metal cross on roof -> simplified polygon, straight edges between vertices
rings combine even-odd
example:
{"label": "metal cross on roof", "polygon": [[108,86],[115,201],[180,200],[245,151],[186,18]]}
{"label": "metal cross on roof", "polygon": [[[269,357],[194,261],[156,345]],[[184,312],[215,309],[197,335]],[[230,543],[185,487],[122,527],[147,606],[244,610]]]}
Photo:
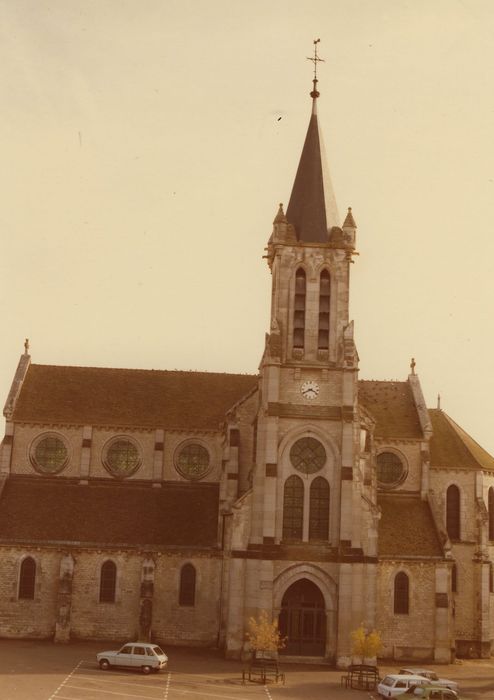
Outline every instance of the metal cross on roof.
{"label": "metal cross on roof", "polygon": [[317,82],[317,66],[318,62],[324,62],[324,59],[320,58],[317,53],[317,45],[320,41],[319,37],[313,41],[314,47],[314,57],[307,57],[307,61],[308,60],[312,61],[314,65],[313,90],[310,94],[313,98],[319,97],[319,93],[316,88]]}
{"label": "metal cross on roof", "polygon": [[321,59],[317,54],[317,45],[320,41],[320,38],[317,39],[313,41],[314,47],[314,56],[312,57],[307,57],[307,60],[313,61],[314,65],[314,79],[318,80],[317,79],[317,63],[320,62],[324,62],[324,59]]}

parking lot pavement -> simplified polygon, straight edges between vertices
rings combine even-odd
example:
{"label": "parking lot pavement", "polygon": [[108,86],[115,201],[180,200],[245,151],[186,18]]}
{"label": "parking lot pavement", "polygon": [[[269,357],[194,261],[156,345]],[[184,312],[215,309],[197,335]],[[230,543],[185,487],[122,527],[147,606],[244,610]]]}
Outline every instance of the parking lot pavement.
{"label": "parking lot pavement", "polygon": [[[55,645],[50,642],[22,640],[0,640],[0,700],[214,700],[362,700],[376,699],[378,694],[341,688],[340,681],[342,673],[327,666],[283,665],[286,677],[286,685],[269,682],[264,686],[257,683],[242,684],[242,663],[224,659],[221,652],[203,649],[165,648],[170,660],[168,669],[157,674],[144,675],[139,672],[113,669],[103,671],[97,666],[95,654],[103,649],[120,646],[108,642]],[[494,660],[471,660],[447,666],[426,665],[444,676],[458,681],[462,700],[494,700]],[[398,665],[380,665],[380,676],[397,671]]]}

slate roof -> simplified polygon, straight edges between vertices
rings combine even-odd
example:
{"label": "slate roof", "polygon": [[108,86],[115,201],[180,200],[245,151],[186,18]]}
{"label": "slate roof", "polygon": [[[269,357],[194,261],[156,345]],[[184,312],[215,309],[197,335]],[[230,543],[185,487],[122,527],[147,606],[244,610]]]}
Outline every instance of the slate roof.
{"label": "slate roof", "polygon": [[375,436],[379,438],[416,438],[420,439],[423,435],[417,411],[409,382],[360,380],[358,384],[359,394],[359,402],[366,408],[376,421]]}
{"label": "slate roof", "polygon": [[494,471],[494,458],[486,451],[445,413],[439,409],[430,409],[429,413],[433,428],[433,434],[430,444],[430,454],[431,466],[451,468],[482,469]]}
{"label": "slate roof", "polygon": [[379,522],[378,545],[378,556],[393,557],[444,557],[443,551],[437,534],[435,524],[428,503],[417,496],[413,496],[398,494],[380,494],[378,498],[378,504],[381,508],[382,514]]}
{"label": "slate roof", "polygon": [[219,500],[218,486],[213,484],[164,484],[160,489],[145,485],[93,482],[85,486],[61,478],[9,477],[0,498],[0,541],[63,542],[94,544],[143,546],[147,545],[164,546],[214,547],[217,541],[218,504]]}
{"label": "slate roof", "polygon": [[298,240],[303,242],[328,243],[328,228],[340,225],[335,199],[326,164],[321,141],[317,116],[314,103],[305,140],[286,214],[287,221],[294,226]]}
{"label": "slate roof", "polygon": [[13,420],[21,422],[69,423],[80,424],[146,427],[163,427],[169,429],[217,429],[224,419],[227,410],[257,385],[257,377],[253,375],[174,371],[142,370],[41,365],[31,364],[29,368],[13,413]]}

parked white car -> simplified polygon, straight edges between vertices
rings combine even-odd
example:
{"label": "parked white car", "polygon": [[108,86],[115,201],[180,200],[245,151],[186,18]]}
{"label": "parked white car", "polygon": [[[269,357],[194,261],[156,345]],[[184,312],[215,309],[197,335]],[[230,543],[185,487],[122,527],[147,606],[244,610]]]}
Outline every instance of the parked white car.
{"label": "parked white car", "polygon": [[384,677],[377,686],[377,693],[384,698],[393,698],[404,693],[411,687],[415,687],[423,685],[430,685],[428,679],[423,676],[415,675],[391,674]]}
{"label": "parked white car", "polygon": [[412,668],[403,668],[399,670],[399,674],[413,675],[417,675],[425,677],[429,680],[429,685],[435,685],[445,687],[458,692],[458,685],[455,681],[438,677],[437,673],[434,671],[426,669]]}
{"label": "parked white car", "polygon": [[101,669],[106,670],[110,668],[110,666],[132,668],[140,669],[143,673],[148,674],[153,670],[157,672],[167,666],[168,658],[164,651],[158,645],[135,642],[126,644],[116,651],[105,651],[97,654],[97,660]]}

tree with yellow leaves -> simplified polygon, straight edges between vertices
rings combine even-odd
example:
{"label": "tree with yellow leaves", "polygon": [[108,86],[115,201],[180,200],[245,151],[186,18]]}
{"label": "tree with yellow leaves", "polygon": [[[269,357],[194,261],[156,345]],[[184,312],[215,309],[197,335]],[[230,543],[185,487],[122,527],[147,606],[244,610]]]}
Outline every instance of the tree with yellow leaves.
{"label": "tree with yellow leaves", "polygon": [[258,618],[250,617],[248,623],[248,629],[246,636],[249,642],[251,648],[254,652],[261,651],[269,651],[274,652],[285,646],[286,640],[281,637],[278,627],[278,622],[270,620],[266,611],[262,610]]}
{"label": "tree with yellow leaves", "polygon": [[359,627],[351,632],[352,648],[352,654],[361,657],[363,664],[365,658],[376,658],[382,648],[382,640],[379,632],[375,630],[368,632],[362,623]]}

